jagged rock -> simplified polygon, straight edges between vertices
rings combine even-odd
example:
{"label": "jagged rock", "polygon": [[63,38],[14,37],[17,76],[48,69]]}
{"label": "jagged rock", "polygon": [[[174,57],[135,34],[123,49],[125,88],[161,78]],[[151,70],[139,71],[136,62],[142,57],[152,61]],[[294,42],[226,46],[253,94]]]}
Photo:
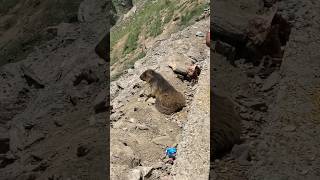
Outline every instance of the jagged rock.
{"label": "jagged rock", "polygon": [[20,68],[22,73],[22,77],[24,77],[26,79],[27,83],[29,86],[33,86],[37,89],[41,89],[45,87],[44,83],[42,81],[32,70],[27,67],[23,65],[21,65]]}
{"label": "jagged rock", "polygon": [[261,91],[265,91],[263,92],[271,90],[273,86],[277,84],[277,83],[280,78],[280,76],[278,72],[273,72],[267,79],[263,85],[261,89]]}
{"label": "jagged rock", "polygon": [[200,74],[201,70],[197,65],[193,64],[193,63],[192,59],[181,54],[172,54],[167,57],[168,61],[168,65],[173,71],[174,72],[186,78],[191,79],[197,79],[197,78]]}

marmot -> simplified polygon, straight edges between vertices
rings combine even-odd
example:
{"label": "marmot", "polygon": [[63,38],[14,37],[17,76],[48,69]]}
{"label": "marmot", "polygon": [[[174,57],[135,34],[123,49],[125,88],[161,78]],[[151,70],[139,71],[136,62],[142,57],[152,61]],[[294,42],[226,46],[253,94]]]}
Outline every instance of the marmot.
{"label": "marmot", "polygon": [[241,120],[239,116],[236,112],[233,105],[232,101],[225,97],[217,95],[212,91],[211,100],[211,123],[212,129],[211,127],[210,137],[212,138],[211,143],[211,156],[212,160],[218,158],[223,155],[227,152],[232,149],[233,145],[240,143],[241,127]]}
{"label": "marmot", "polygon": [[140,75],[140,79],[147,82],[150,86],[151,88],[151,94],[148,96],[154,97],[156,98],[155,105],[156,109],[160,112],[164,114],[171,114],[180,110],[184,107],[186,103],[185,98],[182,93],[178,92],[165,78],[158,73],[150,69],[148,69]]}

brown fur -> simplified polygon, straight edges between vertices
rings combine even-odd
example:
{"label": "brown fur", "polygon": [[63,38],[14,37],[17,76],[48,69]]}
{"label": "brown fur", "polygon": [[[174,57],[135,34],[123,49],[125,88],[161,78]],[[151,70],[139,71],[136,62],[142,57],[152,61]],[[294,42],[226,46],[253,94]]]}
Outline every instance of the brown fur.
{"label": "brown fur", "polygon": [[156,98],[155,106],[158,111],[164,114],[171,114],[180,110],[185,106],[186,102],[184,96],[179,92],[165,79],[158,73],[150,69],[147,70],[141,74],[140,79],[147,82],[150,86],[151,88],[151,92],[150,96]]}
{"label": "brown fur", "polygon": [[240,118],[234,109],[232,101],[225,97],[220,96],[212,92],[211,103],[213,103],[211,107],[211,135],[212,140],[211,149],[211,157],[214,159],[222,155],[228,151],[232,148],[234,144],[236,144],[240,142],[241,127],[240,122]]}

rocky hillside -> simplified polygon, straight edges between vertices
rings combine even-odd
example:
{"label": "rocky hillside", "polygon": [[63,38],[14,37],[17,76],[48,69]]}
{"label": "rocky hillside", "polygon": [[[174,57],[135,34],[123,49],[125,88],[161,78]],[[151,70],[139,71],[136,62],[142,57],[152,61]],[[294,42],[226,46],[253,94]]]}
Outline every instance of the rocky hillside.
{"label": "rocky hillside", "polygon": [[[204,0],[193,1],[189,0],[181,0],[173,1],[169,0],[157,1],[152,1],[138,0],[133,2],[132,8],[126,13],[118,13],[118,22],[112,27],[110,36],[111,54],[111,79],[115,80],[122,75],[125,70],[133,67],[134,63],[145,56],[148,49],[152,47],[155,42],[169,38],[172,33],[179,31],[193,23],[196,20],[202,19],[201,15],[208,16],[203,14],[204,10],[209,7],[208,1]],[[121,9],[126,8],[125,5],[131,3],[126,1],[113,1],[118,12],[122,12]]]}
{"label": "rocky hillside", "polygon": [[[106,66],[106,62],[97,56],[94,50],[96,45],[105,34],[105,27],[107,20],[105,16],[107,9],[106,1],[101,0],[67,1],[21,1],[4,11],[0,18],[2,25],[14,20],[10,26],[1,26],[0,51],[1,55],[0,80],[1,84],[0,101],[0,179],[6,180],[65,179],[107,179],[106,168],[107,138],[106,125]],[[17,55],[11,63],[5,63],[12,58],[11,54]],[[39,34],[41,39],[31,34]],[[17,50],[11,46],[17,44]],[[43,32],[47,38],[42,39]],[[25,52],[23,47],[28,48]]]}
{"label": "rocky hillside", "polygon": [[[205,43],[204,33],[209,31],[209,19],[208,17],[194,24],[168,36],[167,38],[156,42],[147,50],[145,56],[135,62],[132,68],[128,69],[126,73],[111,83],[111,104],[112,108],[111,117],[111,148],[110,152],[111,168],[111,179],[128,179],[137,180],[141,178],[150,179],[186,179],[186,173],[189,179],[208,179],[209,173],[209,130],[210,126],[209,111],[210,104],[209,103],[210,93],[208,84],[210,75],[209,64],[210,57],[209,50]],[[138,77],[147,69],[152,69],[160,73],[180,92],[182,92],[187,99],[187,105],[183,110],[171,115],[166,115],[162,114],[156,110],[154,104],[156,99],[150,98],[147,101],[147,95],[149,91],[148,85]],[[190,81],[176,74],[173,67],[184,69],[185,64],[194,64],[201,68],[201,72],[198,81]],[[166,147],[178,144],[178,154],[177,163],[173,166],[164,162],[162,158]],[[201,152],[197,149],[201,146]]]}
{"label": "rocky hillside", "polygon": [[54,38],[56,32],[49,28],[48,27],[57,25],[62,22],[69,23],[78,23],[78,12],[79,6],[82,0],[63,1],[56,1],[46,0],[42,1],[34,0],[2,0],[1,2],[0,15],[0,58],[1,56],[0,66],[9,62],[16,62],[20,60],[25,59],[28,54],[33,51],[33,47]]}
{"label": "rocky hillside", "polygon": [[213,13],[212,25],[215,48],[211,55],[214,60],[212,65],[215,69],[212,74],[212,78],[216,85],[215,90],[224,91],[235,103],[242,120],[242,143],[235,146],[224,157],[212,160],[211,165],[211,179],[217,180],[232,179],[251,180],[288,179],[292,180],[305,179],[319,179],[320,175],[319,166],[319,117],[318,90],[319,80],[318,75],[320,66],[318,59],[319,37],[318,33],[319,23],[318,9],[320,4],[314,1],[307,1],[283,0],[278,2],[274,1],[241,1],[233,0],[227,1],[217,0],[212,9]]}

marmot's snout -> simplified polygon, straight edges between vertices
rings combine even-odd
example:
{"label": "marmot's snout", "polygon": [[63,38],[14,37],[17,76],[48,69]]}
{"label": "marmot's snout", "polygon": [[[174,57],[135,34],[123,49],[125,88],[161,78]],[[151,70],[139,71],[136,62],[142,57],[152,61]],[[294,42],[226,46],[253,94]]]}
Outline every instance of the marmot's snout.
{"label": "marmot's snout", "polygon": [[143,72],[140,76],[140,79],[144,81],[145,81],[146,73],[147,72]]}

